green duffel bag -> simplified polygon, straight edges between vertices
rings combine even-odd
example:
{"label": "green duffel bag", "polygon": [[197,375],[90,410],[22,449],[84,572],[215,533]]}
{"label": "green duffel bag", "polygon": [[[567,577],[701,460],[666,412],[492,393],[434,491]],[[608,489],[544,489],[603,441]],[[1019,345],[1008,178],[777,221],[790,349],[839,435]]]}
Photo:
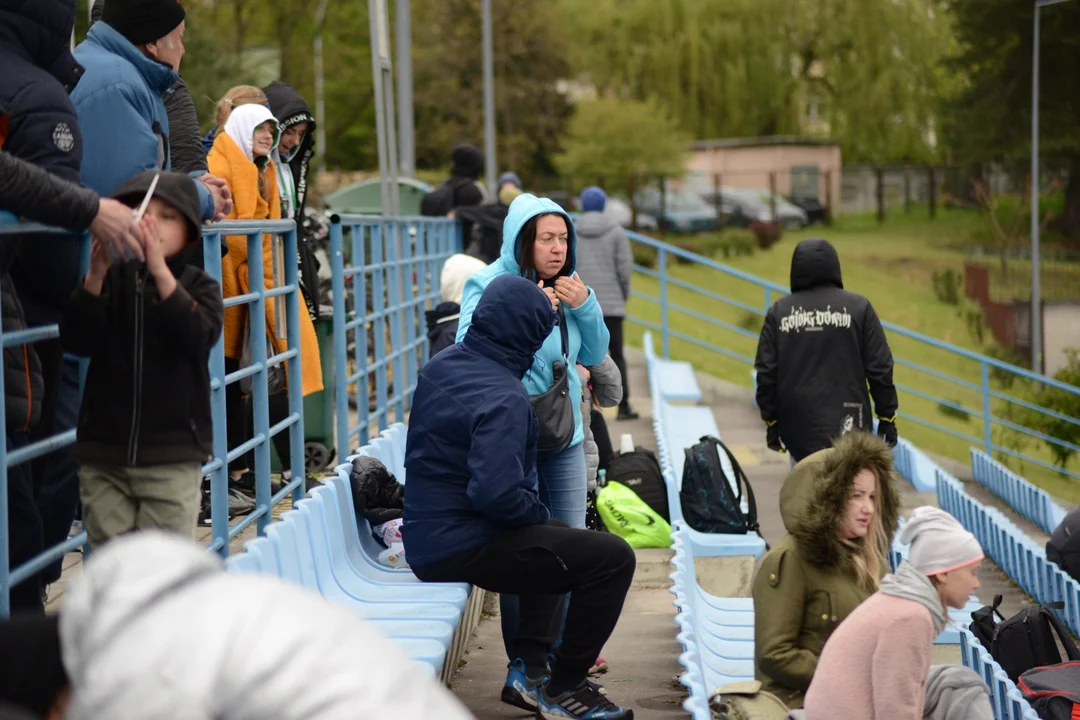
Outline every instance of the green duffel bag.
{"label": "green duffel bag", "polygon": [[730,683],[718,688],[710,698],[711,713],[714,720],[787,720],[790,711],[775,695],[762,690],[762,682],[754,680]]}
{"label": "green duffel bag", "polygon": [[616,481],[609,481],[598,493],[596,504],[597,509],[604,524],[608,531],[621,537],[633,548],[666,548],[671,546],[671,526],[630,488]]}

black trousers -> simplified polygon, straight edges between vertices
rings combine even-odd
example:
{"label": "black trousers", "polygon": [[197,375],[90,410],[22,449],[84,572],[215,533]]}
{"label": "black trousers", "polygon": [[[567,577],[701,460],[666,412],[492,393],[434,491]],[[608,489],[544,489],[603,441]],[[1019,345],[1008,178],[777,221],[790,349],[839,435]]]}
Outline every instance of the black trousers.
{"label": "black trousers", "polygon": [[[43,551],[43,535],[41,515],[35,500],[34,482],[30,462],[9,468],[7,493],[8,513],[9,566],[12,570]],[[10,589],[11,612],[44,613],[41,597],[41,573],[32,576]],[[9,431],[6,437],[8,452],[24,447],[31,441],[27,432]]]}
{"label": "black trousers", "polygon": [[[254,435],[254,425],[252,401],[250,397],[244,397],[237,382],[226,387],[226,399],[228,446],[230,450],[244,443]],[[269,396],[268,401],[270,427],[286,419],[289,414],[289,405],[287,391]],[[273,442],[283,469],[291,469],[291,449],[288,430],[284,430],[273,437]],[[254,470],[254,451],[250,451],[230,463],[230,470]],[[225,357],[225,373],[229,374],[240,369],[239,361]]]}
{"label": "black trousers", "polygon": [[598,450],[598,470],[607,470],[611,459],[614,453],[609,431],[603,414],[599,410],[592,408],[590,414],[590,427],[592,431],[594,440]]}
{"label": "black trousers", "polygon": [[508,529],[481,548],[427,566],[411,568],[420,580],[432,582],[467,582],[489,591],[518,595],[520,599],[520,618],[518,634],[513,643],[528,669],[544,667],[557,635],[565,593],[570,593],[562,641],[555,651],[555,663],[552,669],[552,683],[559,687],[575,687],[583,680],[615,628],[634,575],[636,556],[627,543],[615,535],[548,524]]}
{"label": "black trousers", "polygon": [[619,370],[622,378],[623,393],[619,408],[620,412],[629,411],[629,386],[627,368],[623,350],[624,339],[623,334],[623,317],[604,316],[604,322],[609,332],[610,337],[609,344],[609,353]]}

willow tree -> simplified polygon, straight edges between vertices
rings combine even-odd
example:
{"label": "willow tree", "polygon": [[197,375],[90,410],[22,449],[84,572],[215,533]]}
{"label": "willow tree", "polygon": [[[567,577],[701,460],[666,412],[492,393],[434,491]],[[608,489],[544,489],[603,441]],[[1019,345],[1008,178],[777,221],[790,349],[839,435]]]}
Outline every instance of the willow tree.
{"label": "willow tree", "polygon": [[581,102],[577,105],[563,141],[564,150],[556,159],[557,168],[579,187],[601,179],[608,193],[625,195],[636,215],[635,194],[651,177],[682,174],[690,140],[660,103],[602,98]]}

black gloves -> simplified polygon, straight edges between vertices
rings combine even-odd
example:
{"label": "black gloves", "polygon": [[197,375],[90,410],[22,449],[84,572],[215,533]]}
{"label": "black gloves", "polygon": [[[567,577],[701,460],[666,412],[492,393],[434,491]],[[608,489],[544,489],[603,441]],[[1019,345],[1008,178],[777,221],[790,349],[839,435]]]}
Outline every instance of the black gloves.
{"label": "black gloves", "polygon": [[771,450],[781,453],[786,453],[787,449],[783,444],[779,434],[779,429],[776,421],[767,422],[767,447]]}
{"label": "black gloves", "polygon": [[897,429],[895,423],[895,415],[891,418],[887,419],[883,418],[879,418],[878,422],[877,433],[892,449],[897,445],[898,439]]}

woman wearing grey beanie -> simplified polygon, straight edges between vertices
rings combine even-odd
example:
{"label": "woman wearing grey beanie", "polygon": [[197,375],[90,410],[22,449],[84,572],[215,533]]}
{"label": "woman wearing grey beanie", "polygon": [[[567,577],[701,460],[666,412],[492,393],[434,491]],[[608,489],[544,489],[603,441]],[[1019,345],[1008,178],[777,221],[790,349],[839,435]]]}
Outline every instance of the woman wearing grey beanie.
{"label": "woman wearing grey beanie", "polygon": [[930,666],[932,644],[948,622],[947,608],[963,609],[972,593],[979,589],[978,569],[984,554],[976,538],[946,512],[933,506],[917,507],[900,534],[900,542],[911,545],[908,556],[895,573],[883,578],[880,590],[858,607],[837,629],[826,644],[805,699],[805,720],[823,720],[841,717],[896,720],[949,719],[979,720],[992,718],[988,689],[975,672],[959,666]]}

